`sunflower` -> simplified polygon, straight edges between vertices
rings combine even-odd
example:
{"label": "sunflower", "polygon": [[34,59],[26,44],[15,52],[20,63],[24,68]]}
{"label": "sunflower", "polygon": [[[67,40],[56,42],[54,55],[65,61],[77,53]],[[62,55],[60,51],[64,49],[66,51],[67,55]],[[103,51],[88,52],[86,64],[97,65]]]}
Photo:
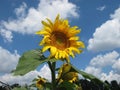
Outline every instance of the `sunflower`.
{"label": "sunflower", "polygon": [[71,61],[69,59],[69,55],[73,57],[75,57],[76,52],[77,53],[80,54],[82,50],[80,50],[80,48],[84,48],[84,43],[82,41],[78,41],[79,39],[78,35],[77,37],[76,34],[80,33],[80,28],[79,30],[77,26],[70,27],[68,20],[60,19],[58,14],[57,16],[54,22],[53,22],[49,19],[47,17],[47,21],[49,22],[43,21],[42,20],[43,28],[43,29],[37,32],[36,33],[36,34],[43,35],[43,38],[41,42],[40,41],[40,45],[43,45],[43,47],[42,51],[45,52],[47,50],[51,51],[50,52],[50,58],[54,58],[64,60],[64,59],[68,61],[67,62]]}
{"label": "sunflower", "polygon": [[66,63],[62,65],[58,72],[58,78],[57,79],[59,83],[64,82],[62,81],[67,81],[72,83],[78,80],[78,73],[75,71],[73,71],[71,65],[67,63]]}
{"label": "sunflower", "polygon": [[67,81],[73,83],[78,80],[78,73],[76,72],[69,72],[65,74],[62,78],[63,81]]}
{"label": "sunflower", "polygon": [[40,89],[41,90],[44,88],[44,83],[45,85],[46,81],[44,78],[40,78],[38,79],[37,79],[36,83],[36,87]]}

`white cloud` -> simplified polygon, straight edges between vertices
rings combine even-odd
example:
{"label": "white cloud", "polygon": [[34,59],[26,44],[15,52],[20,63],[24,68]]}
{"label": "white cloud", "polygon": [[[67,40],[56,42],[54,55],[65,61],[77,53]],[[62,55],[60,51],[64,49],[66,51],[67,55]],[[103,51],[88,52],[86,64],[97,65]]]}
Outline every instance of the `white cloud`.
{"label": "white cloud", "polygon": [[6,74],[2,76],[0,76],[0,80],[5,83],[12,84],[10,85],[17,83],[21,85],[27,84],[31,84],[30,83],[38,74],[38,72],[37,71],[33,71],[23,76],[14,76],[11,74]]}
{"label": "white cloud", "polygon": [[[40,29],[41,29],[41,20],[43,20],[47,17],[48,17],[53,20],[54,20],[54,19],[58,13],[60,14],[62,18],[65,18],[73,16],[73,17],[77,17],[79,16],[77,12],[78,7],[75,4],[71,3],[67,0],[40,0],[40,3],[39,3],[37,8],[33,8],[35,7],[28,8],[26,4],[24,3],[18,8],[15,9],[15,14],[17,18],[15,19],[10,19],[7,21],[1,21],[0,27],[0,32],[1,32],[1,30],[4,30],[4,33],[3,33],[0,33],[4,38],[5,39],[7,39],[7,41],[12,41],[13,36],[12,35],[13,32],[16,32],[22,34],[33,34]],[[9,36],[3,35],[7,32],[12,33]]]}
{"label": "white cloud", "polygon": [[27,6],[26,3],[23,2],[23,3],[20,7],[15,9],[15,13],[17,16],[18,17],[25,17],[26,13]]}
{"label": "white cloud", "polygon": [[46,65],[45,65],[40,69],[39,74],[40,76],[47,79],[49,81],[51,81],[51,72],[48,66]]}
{"label": "white cloud", "polygon": [[14,53],[12,53],[5,49],[1,47],[0,48],[0,72],[3,73],[9,73],[10,72],[14,69],[15,69],[18,62],[20,56],[17,52],[16,50]]}
{"label": "white cloud", "polygon": [[0,35],[3,37],[5,42],[10,41],[8,42],[12,42],[12,38],[13,38],[12,32],[4,29],[1,29],[0,31]]}
{"label": "white cloud", "polygon": [[111,19],[115,19],[115,18],[120,20],[120,6],[119,8],[115,10],[115,13],[110,15]]}
{"label": "white cloud", "polygon": [[120,59],[119,57],[118,61],[117,61],[113,64],[112,68],[115,69],[116,72],[120,74]]}
{"label": "white cloud", "polygon": [[98,7],[97,10],[102,11],[106,8],[105,4],[104,6]]}
{"label": "white cloud", "polygon": [[51,74],[48,66],[46,65],[44,65],[41,69],[40,71],[36,71],[36,70],[30,72],[23,76],[15,76],[11,74],[6,74],[2,76],[0,76],[0,80],[4,82],[5,83],[12,84],[19,83],[20,85],[31,84],[33,79],[36,78],[37,78],[38,75],[45,78],[50,81],[51,81]]}
{"label": "white cloud", "polygon": [[[91,59],[90,63],[85,69],[85,71],[89,73],[94,75],[104,81],[105,80],[106,80],[110,81],[115,80],[119,82],[120,82],[120,53],[119,53],[115,51],[112,52],[108,53],[107,53],[104,55],[98,55],[92,59]],[[105,69],[107,68],[111,68],[111,70],[107,72],[109,72],[110,73],[105,73],[104,70]]]}
{"label": "white cloud", "polygon": [[119,53],[115,51],[108,53],[104,55],[98,55],[91,60],[90,63],[91,66],[99,67],[103,68],[104,67],[109,66],[116,62],[119,56]]}
{"label": "white cloud", "polygon": [[85,72],[89,73],[98,77],[100,77],[101,71],[101,70],[102,69],[91,66],[89,66],[85,68]]}
{"label": "white cloud", "polygon": [[115,80],[119,83],[120,81],[120,74],[118,74],[112,71],[110,71],[109,74],[103,73],[101,75],[101,80],[105,81],[106,80],[110,82],[110,81]]}
{"label": "white cloud", "polygon": [[120,48],[120,41],[119,43],[120,37],[120,8],[118,8],[115,12],[115,13],[111,15],[111,20],[109,20],[102,24],[100,27],[96,28],[96,30],[93,35],[93,38],[90,38],[88,44],[88,50],[96,51],[111,50],[112,50],[116,48]]}

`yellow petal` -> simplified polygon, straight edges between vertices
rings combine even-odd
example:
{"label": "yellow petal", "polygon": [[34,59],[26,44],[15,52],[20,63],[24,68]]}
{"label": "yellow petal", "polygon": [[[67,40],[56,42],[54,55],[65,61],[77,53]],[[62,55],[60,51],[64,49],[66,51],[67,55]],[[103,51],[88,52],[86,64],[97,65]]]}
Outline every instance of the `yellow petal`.
{"label": "yellow petal", "polygon": [[40,43],[39,45],[41,46],[42,45],[45,43],[44,38]]}
{"label": "yellow petal", "polygon": [[62,57],[64,60],[65,57],[65,53],[67,52],[63,51],[62,53]]}
{"label": "yellow petal", "polygon": [[51,56],[55,56],[55,55],[57,51],[56,47],[52,47],[50,48]]}
{"label": "yellow petal", "polygon": [[77,28],[78,30],[78,26],[73,26],[72,28],[76,30]]}
{"label": "yellow petal", "polygon": [[62,54],[62,53],[59,49],[58,54],[59,52],[58,56],[61,60]]}
{"label": "yellow petal", "polygon": [[69,24],[68,20],[64,20],[63,23],[63,24],[68,26]]}
{"label": "yellow petal", "polygon": [[60,53],[56,52],[55,57],[57,60],[59,58],[58,55]]}
{"label": "yellow petal", "polygon": [[74,36],[79,33],[80,33],[80,30],[69,29],[68,35],[66,36],[70,37]]}
{"label": "yellow petal", "polygon": [[34,34],[41,34],[41,29],[40,31],[38,31]]}
{"label": "yellow petal", "polygon": [[70,56],[72,56],[74,58],[75,57],[72,51],[69,52]]}
{"label": "yellow petal", "polygon": [[77,42],[77,45],[82,48],[85,48],[85,46],[83,42],[82,41],[78,41],[80,42]]}
{"label": "yellow petal", "polygon": [[50,43],[49,35],[48,35],[44,36],[44,37],[40,43],[40,45],[44,45],[46,43]]}
{"label": "yellow petal", "polygon": [[57,29],[60,24],[59,16],[60,18],[59,14],[58,14],[54,22],[54,25],[53,30],[57,30]]}
{"label": "yellow petal", "polygon": [[45,42],[45,44],[50,44],[51,40],[50,41],[49,36],[45,36],[44,40]]}
{"label": "yellow petal", "polygon": [[52,22],[48,17],[47,20],[50,24],[52,27],[53,25],[53,23]]}
{"label": "yellow petal", "polygon": [[56,21],[58,21],[60,16],[59,14],[58,14],[55,20]]}
{"label": "yellow petal", "polygon": [[50,35],[50,33],[44,30],[42,30],[37,32],[36,33],[36,34],[43,35]]}
{"label": "yellow petal", "polygon": [[69,50],[72,51],[73,51],[79,54],[80,52],[80,50],[79,49],[74,47],[70,47]]}
{"label": "yellow petal", "polygon": [[52,29],[49,27],[44,27],[44,29],[45,31],[50,33],[51,35]]}
{"label": "yellow petal", "polygon": [[44,52],[50,48],[52,46],[44,46],[42,50],[42,52]]}
{"label": "yellow petal", "polygon": [[51,26],[49,24],[44,21],[42,21],[42,24],[48,27]]}
{"label": "yellow petal", "polygon": [[72,37],[68,40],[79,40],[79,37],[77,36],[73,37]]}
{"label": "yellow petal", "polygon": [[64,59],[66,58],[66,52],[64,51],[59,50],[59,58]]}
{"label": "yellow petal", "polygon": [[65,53],[65,58],[68,64],[70,61],[69,57],[67,53]]}

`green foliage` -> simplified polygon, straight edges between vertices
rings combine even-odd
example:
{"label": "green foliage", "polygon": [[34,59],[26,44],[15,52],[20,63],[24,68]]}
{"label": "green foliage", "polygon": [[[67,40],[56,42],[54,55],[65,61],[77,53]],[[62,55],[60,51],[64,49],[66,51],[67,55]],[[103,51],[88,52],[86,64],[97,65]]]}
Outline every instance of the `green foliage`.
{"label": "green foliage", "polygon": [[[54,58],[52,59],[46,58],[43,54],[41,50],[42,49],[34,49],[36,50],[31,50],[26,52],[21,56],[17,66],[16,68],[17,69],[13,71],[14,75],[24,75],[29,72],[36,69],[38,66],[45,62],[48,62],[48,64],[52,73],[52,77],[54,75],[56,74],[52,72],[54,71],[55,73],[55,70],[59,70],[61,68],[53,68],[52,63],[56,62],[58,60]],[[70,71],[73,72],[77,72],[83,76],[83,77],[88,79],[96,83],[103,83],[108,89],[109,87],[99,79],[96,77],[83,71],[76,69],[72,64],[71,67]],[[58,89],[59,90],[77,90],[76,84],[65,81],[66,82],[61,83],[60,85],[56,86]],[[52,90],[50,89],[54,87],[51,87],[55,84],[53,82],[51,83],[46,83],[45,85],[45,89],[48,90]],[[26,88],[22,87],[18,88],[14,88],[13,90],[27,90]],[[54,82],[55,80],[55,75],[54,78],[52,78]],[[35,87],[37,86],[32,86]]]}
{"label": "green foliage", "polygon": [[17,87],[11,90],[30,90],[25,87]]}
{"label": "green foliage", "polygon": [[77,86],[75,84],[65,81],[58,86],[58,90],[77,90]]}
{"label": "green foliage", "polygon": [[79,70],[72,65],[71,65],[74,71],[75,70],[76,71],[83,76],[83,77],[95,82],[99,83],[103,83],[101,80],[91,74],[89,74],[83,71]]}
{"label": "green foliage", "polygon": [[110,87],[105,83],[93,75],[91,74],[89,74],[83,71],[79,70],[72,65],[71,65],[73,70],[77,71],[77,72],[83,76],[83,77],[92,81],[99,84],[101,83],[104,84],[105,87],[109,89]]}
{"label": "green foliage", "polygon": [[52,88],[52,83],[47,82],[46,84],[45,82],[45,90],[51,90]]}
{"label": "green foliage", "polygon": [[37,50],[31,50],[26,52],[21,56],[17,66],[16,68],[17,69],[13,71],[14,75],[23,75],[31,71],[36,69],[39,65],[47,61],[48,61],[48,58],[47,60],[40,49],[35,49]]}

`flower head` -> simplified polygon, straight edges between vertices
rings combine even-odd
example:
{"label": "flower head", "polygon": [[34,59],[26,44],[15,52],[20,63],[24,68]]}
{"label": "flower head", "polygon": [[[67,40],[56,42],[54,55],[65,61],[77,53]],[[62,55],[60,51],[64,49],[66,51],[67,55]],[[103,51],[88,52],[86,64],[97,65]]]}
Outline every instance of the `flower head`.
{"label": "flower head", "polygon": [[78,35],[77,37],[76,34],[80,33],[80,31],[77,26],[71,27],[70,26],[68,20],[60,19],[59,20],[59,15],[58,15],[53,23],[50,19],[47,18],[47,21],[49,22],[42,21],[43,27],[43,29],[35,33],[41,35],[43,35],[44,36],[41,42],[40,41],[40,45],[43,45],[44,46],[42,50],[44,53],[46,50],[50,50],[50,58],[54,58],[59,59],[65,60],[63,59],[67,60],[68,63],[69,61],[69,55],[73,57],[75,56],[73,55],[77,53],[80,54],[82,50],[80,50],[80,48],[84,48],[84,43],[82,41],[78,41],[79,39]]}
{"label": "flower head", "polygon": [[78,73],[76,72],[69,72],[63,76],[62,79],[64,81],[68,81],[72,83],[78,80]]}
{"label": "flower head", "polygon": [[59,70],[58,73],[58,77],[57,81],[58,79],[60,83],[64,81],[67,81],[72,83],[78,80],[78,73],[77,72],[72,70],[72,68],[70,64],[66,63],[67,64],[63,64]]}

